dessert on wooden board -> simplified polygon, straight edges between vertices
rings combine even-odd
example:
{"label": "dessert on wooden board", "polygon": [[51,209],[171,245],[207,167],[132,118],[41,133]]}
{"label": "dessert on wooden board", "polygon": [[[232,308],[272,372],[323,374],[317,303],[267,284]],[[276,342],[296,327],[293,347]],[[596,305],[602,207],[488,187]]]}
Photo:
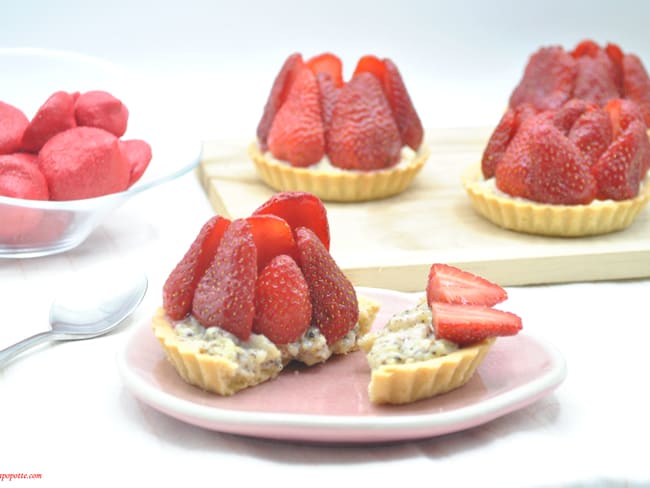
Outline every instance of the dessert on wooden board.
{"label": "dessert on wooden board", "polygon": [[625,54],[613,43],[602,48],[592,41],[582,41],[572,52],[556,46],[542,48],[531,56],[521,81],[511,94],[509,107],[494,130],[484,151],[480,166],[469,168],[463,176],[464,185],[473,205],[478,212],[499,226],[516,231],[553,236],[579,236],[600,234],[620,230],[629,226],[650,197],[647,175],[650,167],[650,144],[647,133],[647,124],[650,119],[650,80],[639,58],[632,54]]}
{"label": "dessert on wooden board", "polygon": [[287,58],[274,82],[257,129],[257,140],[250,145],[249,153],[261,178],[274,189],[308,191],[327,201],[359,201],[379,199],[400,193],[406,189],[423,166],[430,152],[424,141],[423,128],[398,68],[392,60],[366,55],[359,60],[350,80],[344,81],[341,60],[329,52],[304,61],[301,54],[295,53]]}

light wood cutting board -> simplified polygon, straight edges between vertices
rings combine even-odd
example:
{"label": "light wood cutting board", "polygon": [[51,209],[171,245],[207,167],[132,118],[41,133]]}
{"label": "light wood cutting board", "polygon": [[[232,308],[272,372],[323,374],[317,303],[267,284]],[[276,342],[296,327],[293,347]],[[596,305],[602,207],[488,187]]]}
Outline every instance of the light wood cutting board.
{"label": "light wood cutting board", "polygon": [[[474,212],[461,184],[461,174],[466,167],[478,163],[491,129],[447,129],[427,131],[427,140],[431,148],[431,156],[409,189],[396,197],[365,203],[326,203],[332,239],[331,253],[355,285],[410,291],[423,291],[430,265],[435,262],[449,263],[482,275],[505,286],[650,277],[650,208],[643,209],[633,224],[624,231],[600,236],[576,238],[558,238],[527,235],[499,228]],[[250,140],[234,141],[209,141],[204,144],[202,160],[198,170],[199,177],[215,212],[233,218],[247,216],[275,192],[257,177],[246,150]]]}

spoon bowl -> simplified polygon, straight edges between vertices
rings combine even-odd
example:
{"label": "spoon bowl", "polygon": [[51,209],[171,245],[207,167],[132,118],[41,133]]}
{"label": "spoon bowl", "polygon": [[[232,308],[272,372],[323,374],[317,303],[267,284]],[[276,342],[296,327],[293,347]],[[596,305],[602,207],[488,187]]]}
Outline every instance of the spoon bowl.
{"label": "spoon bowl", "polygon": [[149,283],[145,274],[139,273],[131,276],[122,276],[118,283],[104,282],[91,286],[84,282],[78,282],[72,287],[66,289],[51,305],[49,318],[50,330],[34,335],[0,351],[0,368],[20,353],[45,341],[61,341],[87,339],[103,335],[113,330],[135,311],[145,295]]}

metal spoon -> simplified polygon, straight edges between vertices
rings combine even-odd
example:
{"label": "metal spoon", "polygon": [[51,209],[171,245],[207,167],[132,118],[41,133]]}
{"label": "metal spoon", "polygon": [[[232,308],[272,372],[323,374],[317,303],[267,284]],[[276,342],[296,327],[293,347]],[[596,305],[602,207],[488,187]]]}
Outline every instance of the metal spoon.
{"label": "metal spoon", "polygon": [[46,341],[61,341],[87,339],[108,333],[134,312],[146,293],[148,282],[146,275],[142,274],[137,274],[131,277],[126,276],[117,283],[102,282],[96,286],[91,286],[83,281],[78,281],[76,287],[67,289],[51,304],[49,319],[51,330],[34,335],[0,351],[0,369],[16,356],[28,349]]}

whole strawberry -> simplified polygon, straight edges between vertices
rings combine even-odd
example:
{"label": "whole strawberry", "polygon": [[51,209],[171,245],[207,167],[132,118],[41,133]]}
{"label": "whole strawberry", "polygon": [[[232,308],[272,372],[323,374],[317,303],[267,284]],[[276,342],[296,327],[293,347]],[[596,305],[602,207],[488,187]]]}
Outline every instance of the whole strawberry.
{"label": "whole strawberry", "polygon": [[314,74],[309,68],[304,66],[298,69],[286,99],[275,116],[268,135],[268,145],[271,152],[278,159],[290,162],[294,166],[303,167],[311,165],[321,160],[325,153],[325,139],[320,102],[319,87]]}
{"label": "whole strawberry", "polygon": [[224,233],[214,258],[197,286],[192,305],[192,313],[204,327],[217,326],[233,334],[242,340],[247,340],[251,334],[255,312],[254,303],[255,287],[257,276],[257,253],[251,230],[251,226],[245,219],[236,219],[228,227]]}
{"label": "whole strawberry", "polygon": [[369,72],[358,74],[341,89],[333,111],[329,133],[328,148],[330,161],[335,166],[345,169],[367,170],[382,169],[395,165],[400,160],[401,141],[399,131],[378,79]]}
{"label": "whole strawberry", "polygon": [[257,279],[255,290],[255,317],[253,325],[253,332],[263,334],[275,344],[286,344],[298,340],[310,325],[312,313],[312,307],[310,299],[309,288],[300,269],[294,260],[286,255],[279,255],[272,259],[270,263],[263,269]]}
{"label": "whole strawberry", "polygon": [[299,256],[299,264],[308,286],[312,305],[312,324],[320,329],[329,344],[336,342],[345,336],[357,323],[359,314],[356,293],[352,285],[340,269],[319,238],[308,228],[302,227],[295,230]]}

